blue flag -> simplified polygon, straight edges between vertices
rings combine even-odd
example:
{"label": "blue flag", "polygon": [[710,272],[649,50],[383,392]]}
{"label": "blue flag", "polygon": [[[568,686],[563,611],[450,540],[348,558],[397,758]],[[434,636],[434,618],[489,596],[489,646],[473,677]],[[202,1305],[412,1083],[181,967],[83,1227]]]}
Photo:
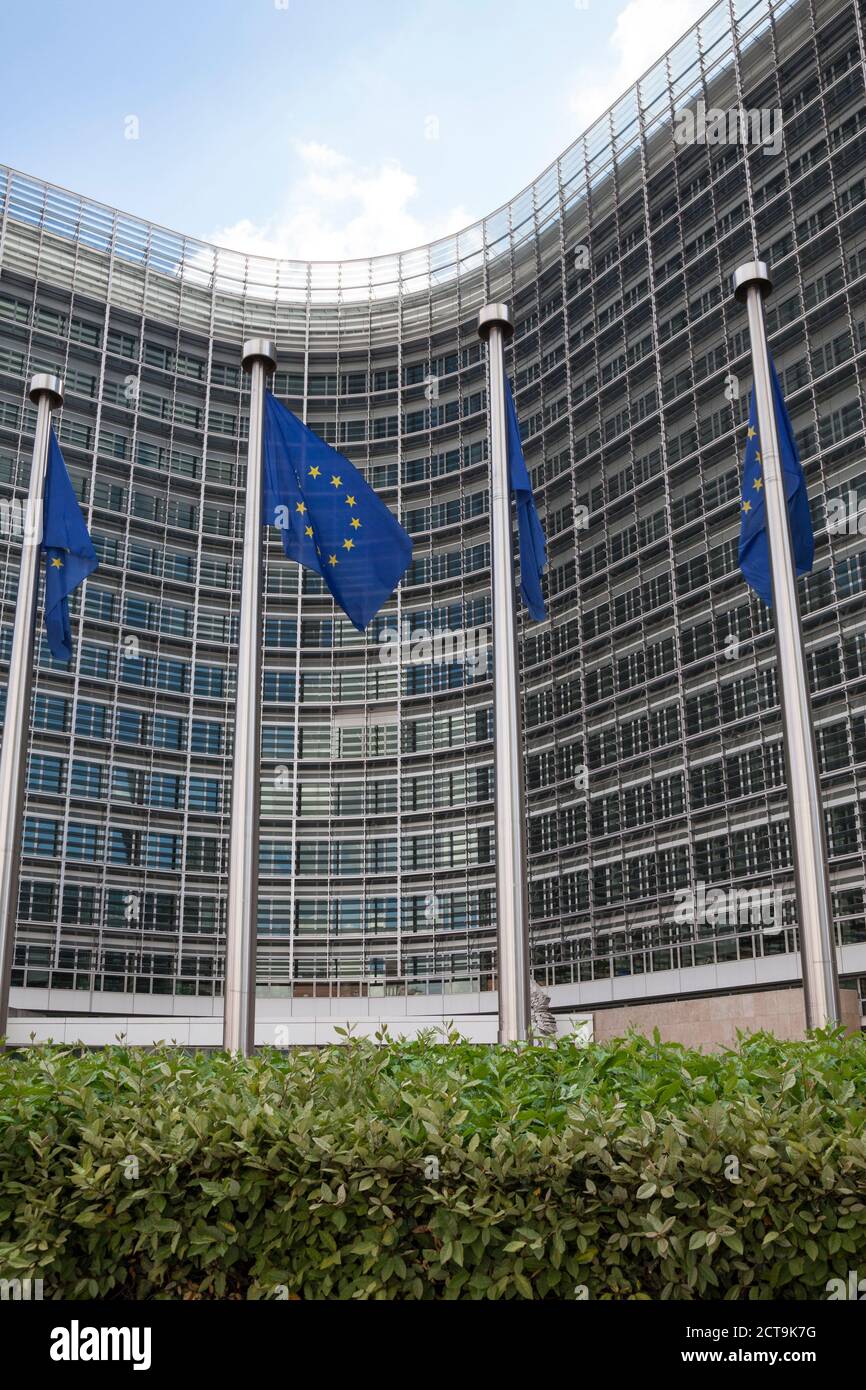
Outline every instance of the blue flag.
{"label": "blue flag", "polygon": [[[766,523],[763,471],[754,387],[751,398],[747,442],[744,457],[741,504],[741,528],[739,544],[739,564],[746,582],[768,606],[772,606],[772,589]],[[805,479],[793,431],[774,366],[771,361],[773,396],[782,471],[784,480],[796,574],[801,575],[812,571],[814,553],[814,538]]]}
{"label": "blue flag", "polygon": [[546,615],[541,583],[542,572],[547,563],[545,539],[533,497],[530,479],[524,458],[516,410],[510,385],[506,377],[507,449],[510,485],[517,507],[521,594],[532,618],[537,621],[543,620]]}
{"label": "blue flag", "polygon": [[358,630],[362,632],[391,595],[411,562],[412,541],[405,529],[346,457],[332,449],[267,391],[265,405],[263,503],[263,524],[280,526],[285,554],[321,576],[333,597]]}
{"label": "blue flag", "polygon": [[69,661],[72,655],[68,597],[89,574],[97,568],[98,561],[86,524],[72,486],[58,442],[52,427],[50,431],[43,508],[43,527],[41,547],[46,557],[44,617],[48,644],[54,659]]}

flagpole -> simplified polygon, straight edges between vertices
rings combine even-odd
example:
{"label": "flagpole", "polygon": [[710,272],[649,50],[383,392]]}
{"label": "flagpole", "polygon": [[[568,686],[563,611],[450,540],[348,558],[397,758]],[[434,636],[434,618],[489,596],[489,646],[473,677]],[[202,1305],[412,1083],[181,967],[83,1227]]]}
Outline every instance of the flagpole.
{"label": "flagpole", "polygon": [[807,1029],[840,1022],[841,1012],[822,800],[786,496],[780,454],[762,301],[773,289],[766,263],[754,260],[738,267],[734,275],[735,297],[746,306],[748,314],[773,596],[773,605],[797,902],[800,947]]}
{"label": "flagpole", "polygon": [[63,382],[59,376],[42,373],[32,376],[27,396],[38,408],[30,474],[26,516],[23,529],[19,576],[9,669],[6,708],[0,764],[0,1038],[7,1033],[9,995],[17,918],[31,699],[34,670],[35,627],[42,532],[42,513],[51,413],[63,403]]}
{"label": "flagpole", "polygon": [[499,1025],[499,1043],[527,1040],[530,1022],[528,913],[525,809],[517,637],[516,596],[507,443],[504,344],[514,333],[509,305],[491,302],[479,312],[478,335],[487,342],[489,365],[490,479],[493,609],[494,689],[494,743]]}
{"label": "flagpole", "polygon": [[276,351],[272,341],[256,337],[243,343],[242,366],[251,379],[241,594],[236,681],[227,915],[223,1048],[248,1057],[254,1049],[256,962],[258,900],[260,792],[260,761],[263,543],[262,538],[262,458],[266,377],[276,369]]}

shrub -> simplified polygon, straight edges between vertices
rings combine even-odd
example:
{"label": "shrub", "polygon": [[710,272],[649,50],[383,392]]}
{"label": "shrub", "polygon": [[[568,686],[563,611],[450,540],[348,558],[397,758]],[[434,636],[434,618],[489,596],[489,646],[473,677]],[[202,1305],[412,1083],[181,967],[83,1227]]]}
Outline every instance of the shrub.
{"label": "shrub", "polygon": [[794,1044],[755,1034],[734,1050],[708,1055],[634,1036],[609,1045],[484,1048],[459,1041],[348,1045],[312,1051],[266,1052],[250,1059],[120,1046],[96,1053],[40,1048],[6,1054],[0,1062],[0,1276],[43,1278],[45,1298],[674,1298],[824,1298],[828,1279],[866,1268],[866,1042],[826,1031]]}

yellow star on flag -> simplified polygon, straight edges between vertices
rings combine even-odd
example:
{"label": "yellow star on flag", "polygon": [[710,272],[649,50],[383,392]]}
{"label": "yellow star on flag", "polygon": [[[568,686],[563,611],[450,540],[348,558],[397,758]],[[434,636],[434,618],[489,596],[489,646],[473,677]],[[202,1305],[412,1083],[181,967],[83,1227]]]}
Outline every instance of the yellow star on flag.
{"label": "yellow star on flag", "polygon": [[347,495],[345,499],[347,504],[351,507],[353,507],[356,505],[356,501],[355,497],[351,495]]}
{"label": "yellow star on flag", "polygon": [[329,563],[333,566],[337,565],[338,562],[336,554],[329,556]]}
{"label": "yellow star on flag", "polygon": [[748,500],[743,502],[742,507],[743,511],[747,513],[751,511],[751,504]]}
{"label": "yellow star on flag", "polygon": [[51,563],[52,567],[57,568],[63,568],[63,564],[62,560],[58,557],[53,557]]}
{"label": "yellow star on flag", "polygon": [[753,489],[760,491],[763,487],[763,483],[762,478],[758,477],[753,483]]}
{"label": "yellow star on flag", "polygon": [[312,466],[309,471],[309,476],[315,479],[319,477],[321,472],[320,468],[317,466]]}
{"label": "yellow star on flag", "polygon": [[350,550],[354,547],[354,541],[350,538],[348,538],[343,541],[343,548]]}
{"label": "yellow star on flag", "polygon": [[296,511],[301,514],[305,514],[306,508],[304,503],[305,502],[301,501],[296,504]]}
{"label": "yellow star on flag", "polygon": [[747,433],[747,438],[750,439],[756,437],[757,432],[754,427],[749,426]]}
{"label": "yellow star on flag", "polygon": [[305,535],[311,538],[313,537],[313,529],[310,525],[305,528]]}
{"label": "yellow star on flag", "polygon": [[342,479],[337,475],[332,475],[331,480],[331,485],[338,488],[342,487]]}
{"label": "yellow star on flag", "polygon": [[350,525],[355,529],[359,529],[361,526],[360,520],[356,517],[352,517]]}

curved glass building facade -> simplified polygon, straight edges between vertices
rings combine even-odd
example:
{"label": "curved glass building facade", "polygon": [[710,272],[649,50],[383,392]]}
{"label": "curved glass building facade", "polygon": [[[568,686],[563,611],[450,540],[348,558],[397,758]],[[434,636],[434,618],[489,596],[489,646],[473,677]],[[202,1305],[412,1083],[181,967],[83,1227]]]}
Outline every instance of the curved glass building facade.
{"label": "curved glass building facade", "polygon": [[[825,797],[837,929],[849,973],[866,972],[864,903],[866,806],[866,549],[858,525],[829,534],[828,502],[866,496],[863,398],[866,349],[866,106],[862,4],[839,0],[723,1],[523,194],[461,235],[401,254],[339,264],[254,259],[204,244],[0,168],[0,496],[4,517],[1,661],[8,659],[19,553],[14,502],[25,497],[35,415],[25,398],[30,373],[50,369],[67,382],[57,432],[101,559],[73,606],[74,661],[58,665],[40,640],[14,986],[107,994],[217,996],[221,992],[234,674],[249,398],[239,359],[243,339],[263,335],[277,342],[276,395],[357,465],[415,538],[414,562],[397,594],[362,638],[335,609],[318,579],[283,558],[276,530],[267,534],[258,989],[275,997],[455,993],[491,989],[496,976],[491,668],[408,640],[388,659],[387,636],[489,630],[490,607],[486,365],[475,324],[485,301],[509,301],[517,330],[507,353],[532,481],[548,538],[547,621],[521,624],[533,970],[540,983],[571,986],[574,999],[647,998],[791,975],[796,929],[771,617],[746,588],[737,568],[740,459],[751,375],[745,314],[730,292],[735,266],[759,254],[772,268],[767,330],[804,460],[816,529],[816,567],[801,589]],[[716,912],[683,921],[683,894],[761,888],[785,906],[770,925]],[[717,140],[699,123],[708,109],[764,114],[765,123],[730,122]]]}

